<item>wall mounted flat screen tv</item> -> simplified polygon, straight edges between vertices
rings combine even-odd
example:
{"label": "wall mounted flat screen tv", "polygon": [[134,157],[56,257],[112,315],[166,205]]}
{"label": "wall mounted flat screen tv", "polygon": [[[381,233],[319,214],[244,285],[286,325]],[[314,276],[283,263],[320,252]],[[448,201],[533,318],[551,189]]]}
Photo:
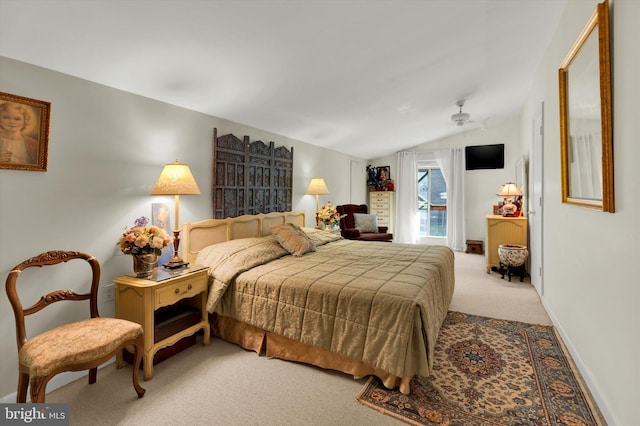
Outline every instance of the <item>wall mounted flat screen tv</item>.
{"label": "wall mounted flat screen tv", "polygon": [[504,169],[504,144],[495,144],[491,145],[469,146],[465,147],[465,154],[466,170],[489,169]]}

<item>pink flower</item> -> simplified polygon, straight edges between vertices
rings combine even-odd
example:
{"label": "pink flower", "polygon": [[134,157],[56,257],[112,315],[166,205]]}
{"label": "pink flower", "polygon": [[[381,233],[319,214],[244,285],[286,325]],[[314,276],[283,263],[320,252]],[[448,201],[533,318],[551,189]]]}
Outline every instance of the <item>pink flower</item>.
{"label": "pink flower", "polygon": [[149,220],[145,217],[141,217],[135,221],[134,227],[125,229],[117,244],[119,245],[123,253],[128,254],[146,254],[153,253],[160,256],[162,249],[173,242],[173,237],[169,235],[164,229],[154,225],[147,226]]}

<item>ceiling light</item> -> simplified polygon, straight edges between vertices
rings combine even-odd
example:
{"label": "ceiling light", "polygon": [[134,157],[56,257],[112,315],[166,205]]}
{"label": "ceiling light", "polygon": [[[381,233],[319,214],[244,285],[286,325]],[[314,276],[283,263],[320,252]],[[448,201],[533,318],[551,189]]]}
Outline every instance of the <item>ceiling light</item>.
{"label": "ceiling light", "polygon": [[451,120],[458,126],[462,126],[465,122],[469,120],[470,117],[468,113],[464,113],[463,114],[462,109],[463,104],[464,106],[465,100],[460,100],[456,102],[456,104],[459,108],[459,113],[456,113],[451,116]]}

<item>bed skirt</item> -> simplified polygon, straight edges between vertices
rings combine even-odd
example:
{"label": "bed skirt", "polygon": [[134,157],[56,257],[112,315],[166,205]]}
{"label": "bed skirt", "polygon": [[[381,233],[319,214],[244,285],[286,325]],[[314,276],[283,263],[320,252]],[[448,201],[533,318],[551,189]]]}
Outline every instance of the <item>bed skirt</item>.
{"label": "bed skirt", "polygon": [[275,358],[309,364],[325,369],[331,369],[351,375],[356,379],[371,375],[378,377],[387,388],[392,389],[398,387],[403,394],[410,394],[410,377],[401,378],[370,365],[332,352],[307,345],[263,330],[231,318],[213,314],[209,316],[211,325],[211,334],[259,354],[265,353],[267,357]]}

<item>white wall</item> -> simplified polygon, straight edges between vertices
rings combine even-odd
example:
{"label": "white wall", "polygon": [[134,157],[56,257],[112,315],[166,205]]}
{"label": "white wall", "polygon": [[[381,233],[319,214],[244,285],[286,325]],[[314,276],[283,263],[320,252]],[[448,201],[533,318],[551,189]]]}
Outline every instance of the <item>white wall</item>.
{"label": "white wall", "polygon": [[559,107],[557,69],[595,8],[596,0],[569,0],[556,32],[539,68],[522,117],[522,139],[524,149],[529,150],[532,118],[536,109],[544,100],[544,166],[543,177],[544,251],[543,256],[544,304],[556,324],[611,425],[634,425],[638,423],[637,405],[640,400],[640,372],[638,358],[640,351],[640,296],[638,256],[640,194],[638,190],[640,179],[640,156],[638,106],[640,95],[640,57],[638,48],[640,13],[640,3],[636,0],[610,0],[613,94],[615,192],[616,213],[610,214],[561,203]]}
{"label": "white wall", "polygon": [[[485,216],[492,213],[493,205],[503,200],[496,195],[500,186],[508,181],[515,181],[515,163],[522,156],[521,131],[521,124],[518,116],[498,123],[490,123],[486,129],[462,130],[453,136],[421,144],[405,151],[425,152],[476,145],[505,144],[505,169],[479,170],[473,170],[465,171],[465,239],[485,240],[486,226]],[[391,176],[397,176],[397,159],[394,155],[374,160],[370,163],[377,166],[391,164]]]}
{"label": "white wall", "polygon": [[[177,159],[189,165],[202,192],[201,196],[183,196],[180,200],[180,217],[182,223],[211,217],[212,147],[212,128],[217,127],[219,134],[249,135],[252,140],[274,141],[279,146],[294,147],[294,168],[293,209],[307,211],[307,225],[314,226],[315,197],[304,194],[311,178],[317,175],[324,176],[330,195],[320,197],[320,202],[332,201],[337,204],[348,202],[351,196],[350,179],[352,159],[365,164],[363,160],[239,124],[187,110],[9,59],[0,57],[0,91],[51,102],[51,117],[48,172],[0,170],[0,280],[4,280],[11,268],[26,259],[48,250],[58,249],[83,251],[95,255],[102,267],[102,286],[110,283],[112,278],[132,272],[132,259],[119,253],[116,242],[124,228],[142,215],[151,216],[151,203],[165,202],[173,206],[173,197],[153,197],[149,194],[164,165]],[[6,297],[0,297],[0,316],[3,326],[0,330],[0,398],[11,401],[17,382],[17,354],[12,311]],[[36,280],[35,275],[23,274],[19,283],[26,284],[26,296],[33,298],[57,288],[73,288],[77,291],[88,290],[88,283],[71,273],[54,276],[44,283]],[[53,323],[87,316],[88,307],[68,313],[60,302],[53,307],[53,318],[35,321],[32,329],[40,331]],[[99,304],[102,316],[113,316],[113,302]]]}

